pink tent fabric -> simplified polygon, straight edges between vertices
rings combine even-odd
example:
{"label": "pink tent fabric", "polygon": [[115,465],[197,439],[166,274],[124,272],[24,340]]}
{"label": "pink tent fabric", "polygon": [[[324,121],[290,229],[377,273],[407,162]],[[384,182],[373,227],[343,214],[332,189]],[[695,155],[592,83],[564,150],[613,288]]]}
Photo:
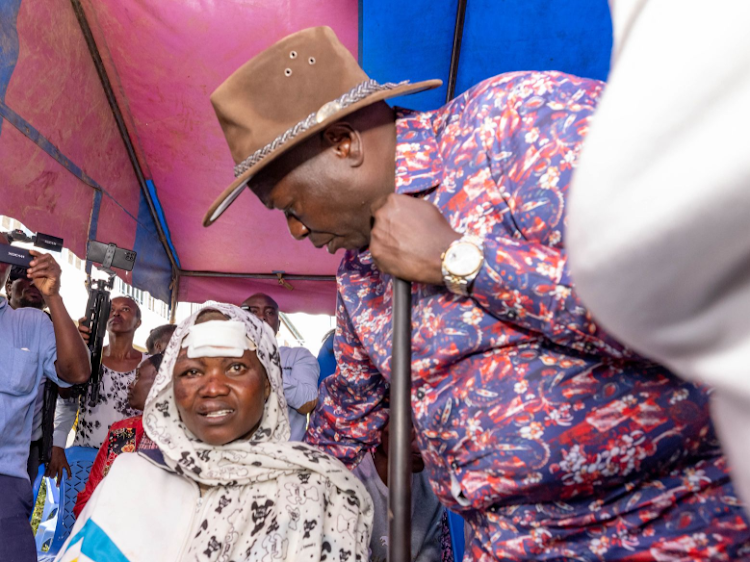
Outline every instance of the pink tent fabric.
{"label": "pink tent fabric", "polygon": [[[200,220],[214,198],[232,181],[233,163],[209,101],[209,94],[238,67],[286,34],[314,25],[329,25],[356,57],[358,46],[358,3],[350,0],[291,0],[283,3],[252,0],[191,0],[187,2],[80,0],[145,180],[150,181],[163,210],[180,273],[173,284],[180,301],[202,302],[208,298],[237,303],[255,291],[271,292],[285,310],[333,313],[335,301],[335,274],[341,255],[333,256],[290,238],[283,215],[266,210],[249,191],[212,227],[203,229]],[[85,255],[85,242],[95,228],[97,239],[133,249],[139,232],[153,231],[149,244],[159,244],[154,227],[143,218],[143,193],[118,130],[71,3],[57,0],[12,0],[17,6],[18,56],[9,78],[3,103],[4,117],[13,111],[19,123],[4,122],[0,131],[0,181],[9,186],[24,186],[5,191],[0,212],[22,220],[29,228],[62,236],[77,256]],[[291,280],[292,291],[273,280],[190,276],[191,271],[230,273],[325,276],[328,280]],[[35,142],[23,131],[28,124],[39,133]],[[98,217],[94,209],[97,187],[102,194]]]}

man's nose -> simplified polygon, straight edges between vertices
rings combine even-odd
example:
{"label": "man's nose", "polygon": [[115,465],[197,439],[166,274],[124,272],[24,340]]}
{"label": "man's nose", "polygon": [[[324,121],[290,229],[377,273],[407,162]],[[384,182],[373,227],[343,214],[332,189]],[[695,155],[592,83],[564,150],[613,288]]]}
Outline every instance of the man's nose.
{"label": "man's nose", "polygon": [[290,216],[286,216],[289,230],[292,236],[297,240],[301,240],[307,237],[310,233],[309,229],[300,221],[296,217]]}

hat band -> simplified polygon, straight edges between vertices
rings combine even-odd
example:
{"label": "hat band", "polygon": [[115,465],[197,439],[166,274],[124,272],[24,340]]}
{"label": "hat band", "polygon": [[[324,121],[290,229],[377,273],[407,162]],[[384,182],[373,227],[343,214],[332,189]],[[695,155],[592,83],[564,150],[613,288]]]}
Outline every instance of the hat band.
{"label": "hat band", "polygon": [[292,140],[297,136],[322,122],[342,110],[376,92],[392,89],[408,83],[408,81],[380,84],[374,80],[370,79],[359,84],[338,98],[325,104],[316,112],[312,113],[306,118],[277,137],[271,142],[255,152],[243,161],[234,167],[234,174],[237,178],[281,146]]}

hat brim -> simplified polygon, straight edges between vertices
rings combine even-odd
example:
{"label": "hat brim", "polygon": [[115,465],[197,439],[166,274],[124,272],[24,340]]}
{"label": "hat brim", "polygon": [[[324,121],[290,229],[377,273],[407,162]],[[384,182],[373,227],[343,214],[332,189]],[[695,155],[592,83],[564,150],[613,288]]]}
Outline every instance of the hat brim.
{"label": "hat brim", "polygon": [[207,227],[214,223],[229,207],[242,192],[250,179],[266,166],[298,144],[326,127],[342,118],[378,101],[402,95],[412,94],[427,90],[436,88],[442,85],[442,80],[436,79],[409,84],[405,84],[391,89],[378,91],[357,102],[343,108],[329,117],[300,134],[288,142],[280,146],[242,174],[228,187],[222,193],[212,204],[203,219],[203,226]]}

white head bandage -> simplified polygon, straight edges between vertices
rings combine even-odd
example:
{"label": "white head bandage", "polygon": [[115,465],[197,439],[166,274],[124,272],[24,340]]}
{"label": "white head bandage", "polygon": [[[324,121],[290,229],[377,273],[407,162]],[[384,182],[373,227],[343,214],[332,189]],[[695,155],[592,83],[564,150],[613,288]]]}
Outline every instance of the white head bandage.
{"label": "white head bandage", "polygon": [[242,322],[231,320],[226,321],[218,320],[212,320],[200,324],[196,324],[191,327],[188,334],[184,339],[181,348],[188,348],[188,358],[209,357],[241,357],[246,350],[254,351],[257,349],[256,345],[247,335],[247,330]]}

